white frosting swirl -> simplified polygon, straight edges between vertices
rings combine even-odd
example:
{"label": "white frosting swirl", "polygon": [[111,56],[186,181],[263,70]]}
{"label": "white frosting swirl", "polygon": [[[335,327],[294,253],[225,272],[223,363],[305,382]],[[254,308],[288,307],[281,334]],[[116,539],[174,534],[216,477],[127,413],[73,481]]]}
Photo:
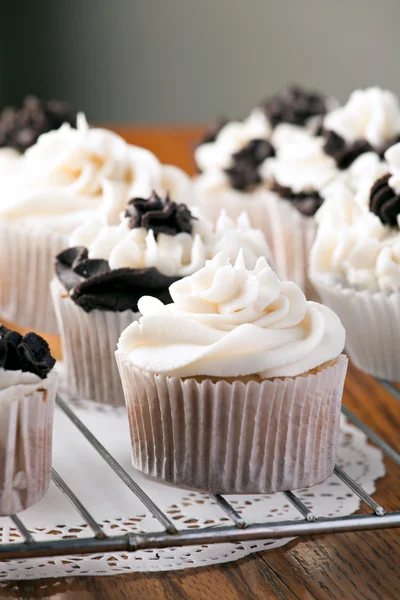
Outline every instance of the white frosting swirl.
{"label": "white frosting swirl", "polygon": [[[270,252],[262,231],[251,228],[247,214],[243,213],[236,221],[228,217],[223,210],[214,228],[198,214],[193,223],[192,234],[182,232],[176,235],[158,234],[156,238],[153,231],[140,228],[129,229],[128,219],[123,219],[119,226],[105,226],[97,221],[89,221],[75,230],[70,239],[69,246],[86,246],[89,250],[89,258],[101,258],[107,260],[112,269],[123,268],[140,269],[150,267],[156,267],[158,271],[166,275],[184,277],[203,267],[207,259],[211,258],[218,252],[223,251],[234,261],[242,247],[247,265],[252,268],[259,256],[270,257]],[[196,214],[195,210],[191,209],[192,214]]]}
{"label": "white frosting swirl", "polygon": [[333,131],[342,137],[346,142],[351,143],[357,140],[367,140],[372,146],[377,147],[391,140],[400,134],[400,107],[396,96],[392,93],[376,87],[372,87],[364,90],[356,90],[350,96],[346,105],[331,112],[324,118],[324,128]]}
{"label": "white frosting swirl", "polygon": [[331,284],[336,282],[373,292],[377,291],[390,292],[400,291],[400,231],[384,226],[378,217],[365,207],[355,204],[352,194],[342,195],[341,200],[343,210],[341,219],[331,217],[338,215],[338,211],[325,214],[321,220],[315,243],[312,249],[310,259],[310,274],[312,278]]}
{"label": "white frosting swirl", "polygon": [[0,367],[0,392],[8,389],[14,386],[26,386],[27,390],[31,392],[31,386],[37,386],[42,380],[36,375],[32,373],[28,372],[24,372],[21,370],[6,370]]}
{"label": "white frosting swirl", "polygon": [[344,348],[345,333],[338,317],[327,307],[307,300],[298,286],[290,282],[281,283],[264,258],[259,258],[253,271],[247,270],[241,253],[234,266],[222,253],[206,263],[205,267],[193,275],[175,283],[169,287],[173,303],[165,306],[155,298],[143,297],[139,302],[138,308],[142,314],[140,321],[132,324],[121,335],[118,348],[137,367],[147,371],[181,377],[201,375],[221,377],[237,377],[257,374],[263,378],[300,375],[337,357]]}
{"label": "white frosting swirl", "polygon": [[152,153],[144,149],[127,144],[121,137],[105,129],[89,128],[83,115],[78,115],[77,130],[65,123],[59,130],[46,133],[39,137],[38,142],[19,158],[17,170],[0,180],[0,219],[49,223],[58,231],[71,231],[90,214],[92,219],[94,214],[106,223],[115,224],[119,222],[119,216],[131,197],[138,196],[149,196],[153,190],[163,194],[173,190],[175,196],[190,194],[190,180],[179,169],[172,167],[163,167]]}
{"label": "white frosting swirl", "polygon": [[259,173],[266,179],[275,181],[281,185],[290,188],[295,193],[323,191],[325,187],[341,175],[333,158],[327,155],[323,150],[324,142],[323,138],[310,135],[307,131],[294,126],[284,124],[277,127],[274,133],[273,140],[276,150],[276,157],[264,161]]}
{"label": "white frosting swirl", "polygon": [[224,177],[223,170],[229,168],[232,163],[232,155],[245,147],[252,139],[260,139],[269,140],[271,136],[272,130],[271,125],[261,109],[254,109],[247,119],[241,122],[237,121],[228,122],[219,132],[215,141],[199,145],[195,151],[195,161],[202,172],[220,172],[218,175]]}

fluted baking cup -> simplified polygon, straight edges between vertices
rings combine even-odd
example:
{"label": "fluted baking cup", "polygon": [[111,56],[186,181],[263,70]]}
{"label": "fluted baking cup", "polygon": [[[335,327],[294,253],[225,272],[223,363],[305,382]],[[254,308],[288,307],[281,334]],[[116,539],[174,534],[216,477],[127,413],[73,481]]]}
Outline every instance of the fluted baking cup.
{"label": "fluted baking cup", "polygon": [[315,291],[308,277],[308,264],[311,248],[315,239],[317,226],[313,217],[305,217],[287,200],[268,190],[261,190],[251,193],[243,193],[231,189],[211,191],[207,191],[197,188],[196,200],[203,216],[215,223],[223,208],[231,218],[237,218],[244,210],[248,215],[253,228],[260,229],[264,234],[272,253],[275,269],[281,280],[287,280],[294,281],[304,292],[308,298],[315,298]]}
{"label": "fluted baking cup", "polygon": [[54,262],[56,254],[67,246],[67,236],[56,232],[47,227],[33,228],[16,223],[5,222],[0,220],[0,319],[6,320],[23,327],[50,334],[57,333],[57,324],[49,289],[49,285],[54,273]]}
{"label": "fluted baking cup", "polygon": [[206,379],[200,382],[194,378],[182,379],[143,372],[133,366],[126,355],[117,350],[116,356],[124,390],[130,426],[133,466],[148,475],[169,484],[214,493],[265,493],[307,487],[320,482],[332,474],[334,468],[338,438],[342,391],[347,367],[347,358],[343,355],[313,374],[293,378],[231,383]]}
{"label": "fluted baking cup", "polygon": [[51,284],[51,292],[60,332],[63,362],[63,375],[59,386],[70,395],[83,399],[116,406],[124,406],[124,399],[122,387],[114,355],[120,335],[126,327],[139,318],[140,314],[129,310],[121,312],[94,310],[88,313],[72,301],[60,282],[54,278]]}
{"label": "fluted baking cup", "polygon": [[362,291],[349,288],[337,283],[330,285],[324,280],[316,276],[312,280],[324,303],[338,314],[346,331],[346,350],[353,363],[360,369],[376,377],[394,381],[400,381],[400,292],[390,293]]}
{"label": "fluted baking cup", "polygon": [[45,493],[49,485],[51,473],[53,417],[57,384],[57,374],[53,371],[45,379],[34,385],[15,385],[0,392],[0,516],[9,515],[27,508],[40,500]]}

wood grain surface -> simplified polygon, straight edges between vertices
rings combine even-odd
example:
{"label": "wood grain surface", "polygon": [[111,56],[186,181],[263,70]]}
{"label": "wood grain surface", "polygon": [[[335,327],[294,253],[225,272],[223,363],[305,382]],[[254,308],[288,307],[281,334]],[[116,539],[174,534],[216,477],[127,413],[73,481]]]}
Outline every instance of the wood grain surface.
{"label": "wood grain surface", "polygon": [[[25,582],[7,582],[0,590],[0,598],[79,600],[129,600],[139,598],[143,600],[215,600],[253,600],[264,599],[301,600],[400,600],[400,530],[384,530],[377,532],[347,533],[298,539],[279,549],[255,554],[236,562],[198,569],[154,574],[131,574],[126,576],[40,580]],[[398,451],[400,451],[400,403],[368,376],[361,373],[351,366],[345,388],[344,403]],[[191,157],[191,149],[201,133],[201,127],[114,128],[129,141],[151,149],[163,162],[175,164],[193,174],[194,167]],[[374,498],[388,510],[400,510],[400,468],[385,458],[386,476],[378,482]],[[50,340],[57,356],[59,352],[58,339]],[[364,506],[359,512],[367,512]]]}

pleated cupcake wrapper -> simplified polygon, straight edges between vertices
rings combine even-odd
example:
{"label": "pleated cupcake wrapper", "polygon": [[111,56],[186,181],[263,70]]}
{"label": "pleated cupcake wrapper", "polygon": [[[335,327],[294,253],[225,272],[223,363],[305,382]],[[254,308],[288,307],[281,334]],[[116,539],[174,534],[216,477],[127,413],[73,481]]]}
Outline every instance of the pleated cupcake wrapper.
{"label": "pleated cupcake wrapper", "polygon": [[394,381],[400,381],[400,293],[385,294],[381,292],[373,293],[366,291],[353,290],[337,284],[329,285],[315,276],[313,281],[324,303],[338,314],[346,331],[346,350],[351,360],[357,367],[373,376]]}
{"label": "pleated cupcake wrapper", "polygon": [[67,236],[52,231],[47,228],[37,229],[0,221],[0,319],[4,319],[20,326],[49,334],[57,333],[57,325],[50,294],[49,285],[54,273],[55,255],[67,246]]}
{"label": "pleated cupcake wrapper", "polygon": [[241,194],[232,190],[207,195],[200,193],[198,197],[198,202],[202,215],[215,223],[222,209],[226,210],[229,216],[236,219],[243,211],[247,212],[253,227],[262,230],[270,247],[274,261],[274,266],[281,280],[293,281],[299,285],[309,299],[316,298],[315,290],[308,276],[308,265],[309,257],[316,233],[317,226],[313,217],[305,217],[288,201],[269,191],[260,191],[256,194]]}
{"label": "pleated cupcake wrapper", "polygon": [[52,433],[54,409],[57,386],[57,376],[56,372],[51,372],[46,379],[39,383],[36,390],[27,392],[24,386],[13,386],[6,392],[2,392],[0,407],[1,438],[2,440],[0,456],[0,516],[9,515],[27,508],[40,500],[46,492],[50,482],[52,458]]}
{"label": "pleated cupcake wrapper", "polygon": [[94,310],[87,313],[70,299],[64,288],[57,279],[52,279],[51,290],[61,338],[63,362],[63,375],[60,387],[70,395],[79,398],[115,406],[125,406],[122,386],[114,355],[120,335],[125,328],[139,318],[140,314],[129,310],[121,312]]}
{"label": "pleated cupcake wrapper", "polygon": [[133,466],[147,475],[176,486],[217,493],[263,493],[307,487],[319,482],[331,475],[334,467],[338,440],[341,400],[348,359],[343,354],[332,364],[309,376],[244,383],[239,381],[233,383],[205,381],[197,382],[193,377],[185,380],[142,372],[131,364],[127,356],[117,351],[116,356],[123,384],[130,426]]}

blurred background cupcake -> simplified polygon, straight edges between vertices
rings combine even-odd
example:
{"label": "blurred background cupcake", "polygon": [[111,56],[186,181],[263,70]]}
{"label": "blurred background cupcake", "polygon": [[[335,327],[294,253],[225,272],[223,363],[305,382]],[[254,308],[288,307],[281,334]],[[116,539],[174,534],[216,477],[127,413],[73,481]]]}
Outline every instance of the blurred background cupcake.
{"label": "blurred background cupcake", "polygon": [[318,234],[311,254],[310,275],[324,302],[339,314],[347,332],[347,349],[350,357],[359,368],[377,377],[395,381],[400,380],[400,330],[399,326],[400,302],[400,143],[385,151],[386,162],[375,162],[375,182],[371,182],[371,171],[365,174],[370,191],[366,195],[366,186],[359,181],[358,193],[353,189],[343,188],[326,203],[321,214]]}
{"label": "blurred background cupcake", "polygon": [[71,247],[57,255],[56,277],[52,283],[52,294],[61,336],[66,388],[69,394],[99,402],[118,405],[124,403],[121,385],[114,357],[114,353],[120,333],[133,321],[139,318],[138,301],[142,295],[150,295],[164,302],[170,302],[169,287],[173,282],[202,268],[207,260],[222,250],[235,259],[242,248],[248,266],[254,266],[259,256],[270,257],[269,248],[261,231],[252,229],[245,213],[235,221],[222,214],[214,226],[183,204],[178,204],[168,198],[161,198],[154,192],[149,199],[137,198],[130,201],[119,225],[105,225],[100,221],[89,221],[74,232],[70,239]]}
{"label": "blurred background cupcake", "polygon": [[163,191],[173,190],[176,197],[190,185],[189,179],[176,167],[163,167],[153,154],[146,150],[128,144],[121,138],[107,129],[89,128],[83,115],[78,115],[77,129],[65,122],[57,131],[51,131],[38,137],[37,141],[18,158],[10,169],[0,177],[0,252],[3,258],[0,264],[0,315],[8,321],[49,333],[56,333],[57,327],[49,291],[49,284],[52,277],[54,256],[67,246],[70,233],[88,218],[102,218],[103,222],[112,224],[119,221],[119,214],[133,194],[150,194],[152,189]]}
{"label": "blurred background cupcake", "polygon": [[0,411],[1,417],[0,440],[0,516],[10,515],[25,509],[40,500],[49,486],[51,471],[53,417],[57,384],[57,374],[53,369],[55,362],[50,353],[48,345],[45,341],[34,333],[29,333],[23,336],[0,325]]}

